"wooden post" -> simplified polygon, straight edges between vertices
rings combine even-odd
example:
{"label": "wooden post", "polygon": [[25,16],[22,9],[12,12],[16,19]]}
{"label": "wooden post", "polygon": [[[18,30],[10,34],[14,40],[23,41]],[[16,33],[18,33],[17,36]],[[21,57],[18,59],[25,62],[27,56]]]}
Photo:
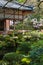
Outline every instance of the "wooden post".
{"label": "wooden post", "polygon": [[6,33],[9,31],[10,21],[11,20],[6,20]]}

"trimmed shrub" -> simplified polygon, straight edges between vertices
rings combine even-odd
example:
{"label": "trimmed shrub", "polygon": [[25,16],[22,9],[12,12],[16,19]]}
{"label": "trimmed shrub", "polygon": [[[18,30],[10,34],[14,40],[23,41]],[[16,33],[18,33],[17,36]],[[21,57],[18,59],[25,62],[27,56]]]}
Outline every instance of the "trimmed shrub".
{"label": "trimmed shrub", "polygon": [[31,46],[30,42],[21,42],[17,49],[17,51],[18,51],[22,54],[29,54],[27,53],[31,50]]}
{"label": "trimmed shrub", "polygon": [[31,51],[30,52],[30,57],[32,60],[30,64],[31,65],[43,65],[43,47],[39,47],[38,49],[37,47]]}
{"label": "trimmed shrub", "polygon": [[7,61],[8,63],[9,61],[9,64],[13,65],[13,63],[17,63],[15,62],[20,63],[22,58],[23,58],[22,54],[18,54],[14,52],[10,52],[12,53],[8,53],[4,55],[3,60]]}

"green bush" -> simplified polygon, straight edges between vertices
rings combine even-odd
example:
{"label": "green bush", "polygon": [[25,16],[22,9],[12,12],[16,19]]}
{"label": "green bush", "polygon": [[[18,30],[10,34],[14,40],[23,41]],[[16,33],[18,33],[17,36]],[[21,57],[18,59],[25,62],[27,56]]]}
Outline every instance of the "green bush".
{"label": "green bush", "polygon": [[1,60],[0,63],[0,65],[8,65],[9,63],[5,61]]}
{"label": "green bush", "polygon": [[4,41],[4,37],[1,33],[0,37],[0,41]]}
{"label": "green bush", "polygon": [[[12,39],[9,35],[8,36],[4,36],[3,35],[4,39],[5,40],[2,40],[3,38],[1,39],[0,44],[0,59],[2,59],[2,58],[5,53],[12,52],[16,50],[15,47],[15,42],[13,38]],[[1,37],[2,37],[2,36],[1,36]]]}
{"label": "green bush", "polygon": [[12,65],[16,63],[16,62],[19,63],[20,63],[23,56],[21,55],[23,54],[18,54],[14,52],[10,52],[12,53],[8,53],[4,55],[3,60],[9,62],[9,64],[13,64]]}
{"label": "green bush", "polygon": [[0,55],[5,55],[3,54],[7,51],[5,51],[6,47],[6,43],[4,41],[0,41]]}
{"label": "green bush", "polygon": [[[0,61],[0,65],[3,63],[5,63],[6,62],[8,65],[43,65],[43,33],[38,31],[33,31],[32,32],[30,31],[30,32],[23,34],[22,33],[17,33],[15,35],[11,37],[10,35],[5,35],[3,36],[3,35],[0,35],[0,59],[2,59],[3,58],[4,61]],[[17,38],[15,36],[17,36]],[[1,57],[3,57],[1,58]],[[3,56],[4,55],[4,56]]]}
{"label": "green bush", "polygon": [[33,44],[31,46],[30,57],[32,60],[30,64],[31,65],[43,65],[43,40],[38,40],[37,42],[33,42]]}
{"label": "green bush", "polygon": [[41,38],[43,41],[43,32],[39,32],[40,36],[40,40]]}
{"label": "green bush", "polygon": [[31,49],[31,45],[30,42],[21,42],[17,49],[17,51],[18,51],[23,54],[27,54]]}
{"label": "green bush", "polygon": [[31,65],[35,65],[33,64],[38,65],[43,65],[43,48],[36,48],[31,51],[30,52],[30,57],[32,60],[30,64]]}

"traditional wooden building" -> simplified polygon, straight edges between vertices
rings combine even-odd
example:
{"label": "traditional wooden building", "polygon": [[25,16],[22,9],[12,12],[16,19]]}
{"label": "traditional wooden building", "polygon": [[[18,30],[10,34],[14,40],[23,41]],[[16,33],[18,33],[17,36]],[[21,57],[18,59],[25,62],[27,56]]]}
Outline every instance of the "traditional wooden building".
{"label": "traditional wooden building", "polygon": [[28,6],[24,5],[21,5],[17,3],[13,2],[8,2],[4,0],[1,1],[1,0],[0,1],[0,33],[4,33],[3,34],[9,31],[10,29],[10,25],[14,24],[14,22],[19,21],[21,21],[22,22],[24,18],[26,18],[27,15],[32,13],[33,7]]}

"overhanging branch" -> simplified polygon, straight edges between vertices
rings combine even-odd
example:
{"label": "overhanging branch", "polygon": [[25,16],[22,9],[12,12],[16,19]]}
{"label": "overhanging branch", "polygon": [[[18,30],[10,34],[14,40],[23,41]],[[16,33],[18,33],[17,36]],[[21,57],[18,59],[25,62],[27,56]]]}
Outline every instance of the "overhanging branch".
{"label": "overhanging branch", "polygon": [[8,0],[7,3],[2,7],[5,7],[8,3],[12,1],[13,0]]}
{"label": "overhanging branch", "polygon": [[43,1],[40,1],[38,5],[39,9],[40,7],[40,5]]}

